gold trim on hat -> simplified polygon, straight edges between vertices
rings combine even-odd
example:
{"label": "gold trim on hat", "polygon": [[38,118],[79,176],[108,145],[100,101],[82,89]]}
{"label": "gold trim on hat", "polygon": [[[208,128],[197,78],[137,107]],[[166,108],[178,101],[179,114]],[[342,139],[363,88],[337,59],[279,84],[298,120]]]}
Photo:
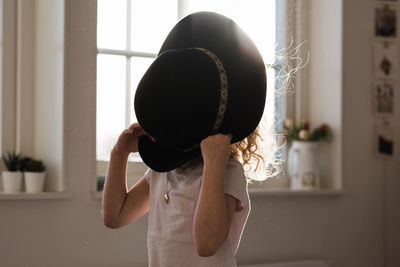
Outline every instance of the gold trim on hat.
{"label": "gold trim on hat", "polygon": [[195,48],[203,52],[208,56],[214,61],[217,68],[220,80],[220,95],[218,109],[216,119],[213,127],[212,134],[216,134],[218,131],[223,121],[226,109],[228,97],[228,84],[227,75],[223,65],[220,59],[213,53],[207,49],[203,48]]}

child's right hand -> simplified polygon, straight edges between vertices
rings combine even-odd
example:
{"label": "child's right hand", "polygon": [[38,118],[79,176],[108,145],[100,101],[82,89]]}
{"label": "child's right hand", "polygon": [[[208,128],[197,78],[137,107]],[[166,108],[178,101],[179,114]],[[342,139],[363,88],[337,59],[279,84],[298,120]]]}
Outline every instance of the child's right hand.
{"label": "child's right hand", "polygon": [[[130,152],[134,152],[132,153],[138,152],[138,141],[140,136],[145,135],[146,135],[145,131],[142,129],[138,123],[134,123],[128,128],[123,131],[119,137],[117,142],[114,147],[113,150],[122,156],[128,156]],[[150,137],[154,142],[154,138]]]}
{"label": "child's right hand", "polygon": [[230,154],[230,143],[232,136],[231,134],[218,134],[209,136],[200,143],[202,156],[205,164],[208,162],[220,164],[223,168],[224,167],[229,158]]}

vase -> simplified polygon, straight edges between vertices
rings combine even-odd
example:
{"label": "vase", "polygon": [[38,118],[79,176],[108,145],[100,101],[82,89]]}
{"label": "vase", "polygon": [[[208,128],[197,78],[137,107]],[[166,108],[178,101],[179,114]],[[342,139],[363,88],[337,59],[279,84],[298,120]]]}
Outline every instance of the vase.
{"label": "vase", "polygon": [[296,190],[315,190],[320,188],[320,178],[318,157],[317,153],[318,153],[319,142],[303,141],[293,141],[289,149],[288,154],[288,173],[290,177],[291,183],[291,189]]}
{"label": "vase", "polygon": [[24,173],[26,192],[29,193],[38,193],[43,192],[44,183],[45,179],[45,172],[26,172]]}
{"label": "vase", "polygon": [[3,188],[3,192],[6,193],[16,193],[21,191],[22,183],[22,172],[16,171],[17,172],[3,171],[2,172]]}

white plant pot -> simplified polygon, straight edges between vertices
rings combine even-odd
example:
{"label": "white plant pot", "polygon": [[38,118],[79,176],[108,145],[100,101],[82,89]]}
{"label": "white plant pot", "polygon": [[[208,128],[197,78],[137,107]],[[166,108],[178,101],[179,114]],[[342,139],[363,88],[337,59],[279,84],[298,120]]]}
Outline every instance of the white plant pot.
{"label": "white plant pot", "polygon": [[29,193],[38,193],[43,192],[45,177],[45,172],[25,172],[24,175],[25,180],[25,184],[26,192]]}
{"label": "white plant pot", "polygon": [[22,182],[22,176],[23,178],[22,172],[17,171],[19,172],[2,171],[3,188],[3,192],[6,193],[12,193],[21,192]]}
{"label": "white plant pot", "polygon": [[291,179],[291,189],[296,190],[315,190],[320,188],[320,177],[318,157],[318,148],[319,144],[318,142],[302,141],[293,141],[288,152],[288,172]]}

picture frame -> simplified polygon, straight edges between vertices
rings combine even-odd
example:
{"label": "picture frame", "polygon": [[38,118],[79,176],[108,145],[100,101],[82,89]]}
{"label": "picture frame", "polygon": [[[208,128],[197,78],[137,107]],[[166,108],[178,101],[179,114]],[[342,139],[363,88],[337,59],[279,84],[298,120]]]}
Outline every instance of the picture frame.
{"label": "picture frame", "polygon": [[374,83],[373,93],[374,105],[373,103],[374,109],[374,113],[377,115],[393,115],[395,110],[395,96],[396,92],[395,87],[396,85],[394,81],[390,80],[376,80]]}
{"label": "picture frame", "polygon": [[374,42],[374,74],[375,78],[380,79],[397,79],[397,76],[399,64],[399,58],[398,47],[396,43],[392,42]]}
{"label": "picture frame", "polygon": [[397,23],[398,19],[398,11],[395,5],[381,4],[383,5],[376,5],[374,9],[374,34],[375,38],[382,39],[392,40],[397,38],[398,32],[398,27]]}
{"label": "picture frame", "polygon": [[376,126],[376,152],[378,156],[386,158],[391,158],[394,156],[395,152],[395,135],[393,123],[389,120],[384,120],[382,121],[377,123]]}

